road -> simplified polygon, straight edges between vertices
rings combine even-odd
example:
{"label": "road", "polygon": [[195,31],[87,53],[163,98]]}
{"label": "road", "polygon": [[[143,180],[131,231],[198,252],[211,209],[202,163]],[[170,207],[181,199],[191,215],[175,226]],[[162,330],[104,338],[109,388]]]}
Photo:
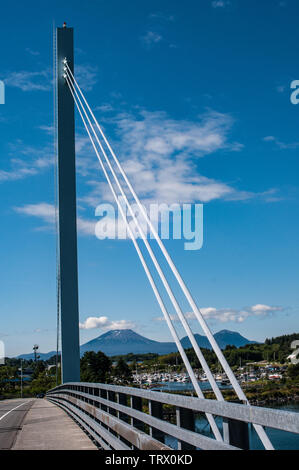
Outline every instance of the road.
{"label": "road", "polygon": [[16,399],[6,400],[0,401],[0,450],[11,449],[16,437],[17,433],[21,428],[23,420],[34,401],[33,399],[28,399]]}

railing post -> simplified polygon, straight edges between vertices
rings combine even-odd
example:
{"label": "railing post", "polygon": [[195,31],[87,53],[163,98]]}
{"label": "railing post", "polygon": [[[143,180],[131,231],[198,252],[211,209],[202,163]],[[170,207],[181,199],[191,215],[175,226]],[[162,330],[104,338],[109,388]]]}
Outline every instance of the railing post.
{"label": "railing post", "polygon": [[[107,400],[107,390],[103,389],[100,389],[100,397]],[[100,406],[103,411],[107,412],[107,406],[103,404],[100,405]]]}
{"label": "railing post", "polygon": [[[223,436],[224,442],[229,443],[229,444],[244,450],[250,450],[249,434],[248,427],[248,423],[230,418],[223,418]],[[238,399],[237,403],[245,404],[247,403],[243,401]],[[235,401],[232,403],[236,403]]]}
{"label": "railing post", "polygon": [[249,450],[250,448],[249,440],[248,423],[243,422],[238,420],[223,418],[223,437],[225,442],[230,444],[243,450]]}
{"label": "railing post", "polygon": [[[134,410],[142,411],[142,398],[137,396],[131,396],[130,399],[131,404],[131,408],[136,409]],[[141,421],[137,419],[133,418],[131,418],[131,424],[134,428],[135,427],[140,430],[144,431],[144,423]]]}
{"label": "railing post", "polygon": [[[114,402],[116,402],[116,393],[113,391],[108,390],[108,400]],[[118,415],[117,414],[116,410],[112,407],[109,407],[108,410],[109,414],[113,415],[114,416]]]}
{"label": "railing post", "polygon": [[[127,406],[127,395],[123,393],[117,393],[116,398],[117,396],[117,403],[124,406]],[[119,419],[128,423],[128,416],[125,414],[119,411],[117,412],[117,416]]]}
{"label": "railing post", "polygon": [[[93,387],[88,387],[88,393],[91,397],[92,396],[94,395],[94,391]],[[89,400],[88,400],[90,404],[92,404],[94,407],[95,403],[94,401],[93,398],[89,398]]]}
{"label": "railing post", "polygon": [[[163,405],[159,402],[150,400],[149,403],[149,413],[150,415],[159,419],[163,420]],[[151,436],[159,441],[164,443],[164,439],[165,437],[164,433],[160,430],[151,426],[150,429],[150,434]]]}
{"label": "railing post", "polygon": [[[194,414],[192,410],[186,408],[182,408],[178,407],[177,409],[176,407],[176,418],[177,426],[194,432],[195,428]],[[190,444],[186,443],[182,441],[178,441],[178,450],[194,450],[197,448],[196,447]]]}

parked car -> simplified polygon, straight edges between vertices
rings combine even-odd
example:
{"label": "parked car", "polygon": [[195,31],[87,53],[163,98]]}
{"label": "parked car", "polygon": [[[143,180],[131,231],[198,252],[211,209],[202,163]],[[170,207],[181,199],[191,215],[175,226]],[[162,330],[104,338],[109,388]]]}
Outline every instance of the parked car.
{"label": "parked car", "polygon": [[39,393],[41,394],[37,394],[36,397],[37,398],[44,398],[45,394],[43,393]]}

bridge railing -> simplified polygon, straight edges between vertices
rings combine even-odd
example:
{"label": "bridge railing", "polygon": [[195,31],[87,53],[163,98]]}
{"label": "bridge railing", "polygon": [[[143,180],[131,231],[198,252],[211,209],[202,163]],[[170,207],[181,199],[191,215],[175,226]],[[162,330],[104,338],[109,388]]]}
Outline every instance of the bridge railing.
{"label": "bridge railing", "polygon": [[[176,444],[177,449],[227,450],[249,449],[248,424],[258,424],[262,426],[299,434],[299,413],[295,413],[229,402],[196,398],[182,395],[151,391],[137,388],[91,383],[68,383],[50,390],[47,394],[48,399],[62,408],[74,418],[93,438],[103,449],[128,450],[136,449],[143,450],[169,450],[173,447],[164,443],[170,441],[166,437],[171,436]],[[196,415],[201,413],[209,413],[220,418],[224,441],[220,442],[196,431],[195,422]]]}

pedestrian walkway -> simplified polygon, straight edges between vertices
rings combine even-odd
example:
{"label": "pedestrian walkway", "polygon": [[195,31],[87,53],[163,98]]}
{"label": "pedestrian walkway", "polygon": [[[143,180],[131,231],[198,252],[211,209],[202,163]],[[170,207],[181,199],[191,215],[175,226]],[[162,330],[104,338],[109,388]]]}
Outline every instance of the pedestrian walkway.
{"label": "pedestrian walkway", "polygon": [[97,448],[89,438],[82,430],[62,409],[45,399],[36,399],[27,414],[22,424],[22,428],[17,435],[13,450],[97,450]]}

